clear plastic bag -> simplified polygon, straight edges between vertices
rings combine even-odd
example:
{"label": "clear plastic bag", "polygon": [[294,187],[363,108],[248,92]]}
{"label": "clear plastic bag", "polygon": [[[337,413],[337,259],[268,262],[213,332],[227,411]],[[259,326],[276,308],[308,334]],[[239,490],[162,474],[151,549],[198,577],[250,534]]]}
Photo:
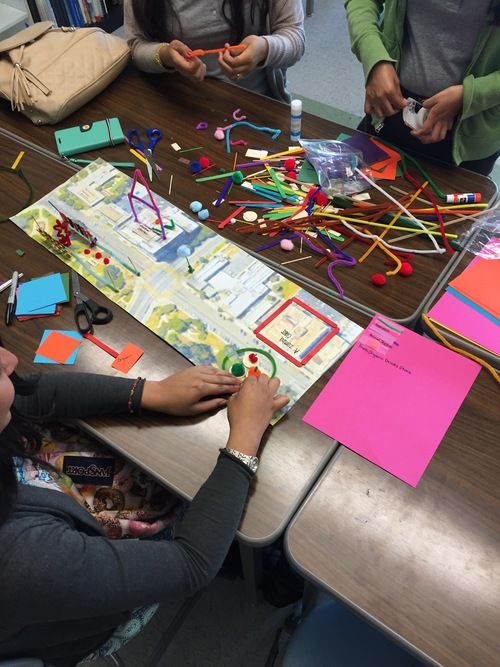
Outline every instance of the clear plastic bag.
{"label": "clear plastic bag", "polygon": [[496,207],[482,215],[473,223],[470,228],[459,237],[459,244],[468,251],[483,258],[490,259],[500,259],[500,207]]}
{"label": "clear plastic bag", "polygon": [[366,181],[357,174],[356,168],[363,169],[361,153],[350,146],[340,141],[321,139],[317,140],[299,140],[305,151],[305,157],[314,167],[318,175],[320,185],[328,196],[353,194],[361,192],[369,187]]}

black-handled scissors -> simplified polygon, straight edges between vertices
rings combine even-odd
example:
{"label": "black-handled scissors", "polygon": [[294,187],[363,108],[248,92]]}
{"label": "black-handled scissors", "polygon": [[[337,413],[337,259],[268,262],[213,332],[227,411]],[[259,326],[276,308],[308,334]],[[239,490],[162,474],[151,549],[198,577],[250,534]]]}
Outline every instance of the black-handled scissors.
{"label": "black-handled scissors", "polygon": [[113,314],[111,310],[102,306],[96,302],[82,294],[80,290],[80,283],[78,274],[73,270],[71,274],[72,280],[72,290],[75,298],[74,313],[74,317],[78,330],[82,335],[86,333],[93,333],[93,325],[99,325],[108,323],[113,319]]}

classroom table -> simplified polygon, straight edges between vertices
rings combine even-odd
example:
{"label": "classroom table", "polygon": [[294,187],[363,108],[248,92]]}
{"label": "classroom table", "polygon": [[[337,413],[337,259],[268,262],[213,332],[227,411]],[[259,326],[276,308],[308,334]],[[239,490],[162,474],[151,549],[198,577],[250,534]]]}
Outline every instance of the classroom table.
{"label": "classroom table", "polygon": [[498,386],[487,372],[482,370],[417,487],[412,488],[341,445],[286,531],[286,550],[292,564],[309,581],[335,595],[372,623],[414,652],[427,663],[444,667],[498,667],[500,652],[500,522],[500,454],[499,447],[500,419]]}
{"label": "classroom table", "polygon": [[[273,141],[268,133],[262,133],[246,127],[232,129],[231,138],[248,140],[248,147],[265,149],[274,152],[287,149],[291,144],[289,137],[290,110],[287,105],[221,81],[209,80],[197,85],[178,75],[149,75],[136,71],[131,64],[121,76],[96,98],[56,127],[48,126],[36,127],[24,116],[12,112],[5,101],[0,104],[0,126],[4,132],[12,132],[52,152],[56,150],[53,133],[55,129],[77,125],[109,117],[119,116],[124,132],[131,128],[159,127],[165,135],[155,148],[154,155],[158,164],[163,167],[159,180],[152,183],[153,190],[187,212],[192,200],[199,200],[210,210],[211,218],[221,221],[235,209],[224,203],[219,209],[211,206],[224,180],[196,183],[188,165],[178,159],[194,160],[205,154],[219,169],[232,170],[237,150],[238,162],[250,160],[244,157],[247,146],[236,146],[228,156],[224,145],[213,138],[215,128],[233,122],[233,112],[238,108],[253,124],[282,130],[280,137]],[[381,289],[371,283],[372,274],[387,271],[385,255],[374,251],[366,261],[353,268],[339,268],[336,272],[346,294],[345,302],[370,314],[376,311],[410,326],[416,322],[423,300],[446,269],[451,255],[413,256],[414,274],[410,277],[395,276]],[[437,184],[445,192],[481,192],[485,202],[492,201],[496,195],[496,186],[490,179],[458,168],[423,162]],[[261,258],[296,281],[305,280],[309,288],[316,290],[318,295],[335,295],[324,268],[314,269],[317,258],[281,266],[281,262],[290,258],[277,248],[261,253]],[[304,112],[302,124],[302,137],[335,139],[342,132],[353,134],[353,130]],[[266,238],[256,234],[243,234],[229,224],[221,233],[251,251],[266,243]],[[124,144],[78,156],[119,161],[132,159]],[[383,182],[391,194],[397,197],[414,188],[400,177],[395,183]],[[234,187],[232,192],[238,200],[249,198],[244,189]],[[175,142],[185,149],[202,147],[196,151],[177,153],[170,145]],[[365,245],[359,244],[351,251],[355,257],[364,252]],[[428,247],[423,239],[417,239],[410,247]],[[199,122],[208,122],[208,130],[195,130]],[[382,201],[382,195],[371,192],[373,201]],[[218,173],[211,169],[203,175]]]}
{"label": "classroom table", "polygon": [[[329,372],[309,390],[278,425],[269,429],[258,475],[254,480],[238,534],[242,551],[249,595],[255,597],[253,583],[259,576],[260,550],[252,548],[268,545],[278,538],[335,450],[336,442],[301,423],[302,416],[328,378]],[[154,476],[183,498],[191,499],[208,476],[218,455],[218,450],[227,440],[228,428],[225,410],[217,414],[196,419],[176,419],[152,413],[137,417],[87,419],[83,426]],[[189,362],[130,315],[116,306],[91,285],[82,280],[82,292],[113,310],[114,317],[111,323],[99,328],[95,335],[117,351],[130,341],[145,349],[145,354],[127,376],[159,379],[188,367]],[[111,368],[111,357],[86,341],[79,352],[76,366],[41,366],[33,364],[34,352],[45,328],[75,329],[72,307],[67,305],[59,317],[37,319],[2,327],[3,342],[21,358],[20,371],[82,371],[121,375]],[[0,224],[0,280],[9,278],[13,270],[23,271],[27,279],[55,271],[66,271],[68,267],[11,222]],[[19,140],[8,139],[0,135],[0,151],[6,164],[12,164],[21,148],[26,151],[21,166],[33,188],[35,200],[73,174],[74,169],[61,161],[39,153]],[[17,177],[0,173],[0,217],[12,214],[25,202],[25,187]],[[347,306],[342,312],[362,326],[366,326],[368,317]],[[0,308],[4,308],[8,292],[0,294]],[[26,251],[23,257],[16,255],[16,248]]]}

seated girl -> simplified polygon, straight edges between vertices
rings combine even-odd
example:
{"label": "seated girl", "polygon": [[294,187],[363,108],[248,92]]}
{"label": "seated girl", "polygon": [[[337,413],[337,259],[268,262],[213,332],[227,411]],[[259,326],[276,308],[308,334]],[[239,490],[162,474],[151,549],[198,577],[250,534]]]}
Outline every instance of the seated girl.
{"label": "seated girl", "polygon": [[[302,57],[305,45],[304,20],[302,0],[216,0],[212,3],[196,2],[185,3],[178,0],[124,0],[124,27],[134,62],[143,71],[156,73],[177,71],[195,81],[202,81],[205,76],[229,79],[248,89],[287,102],[291,100],[286,87],[286,70]],[[226,47],[222,53],[207,55],[202,58],[190,56],[190,50],[211,49]],[[228,45],[245,45],[244,50],[228,50]]]}
{"label": "seated girl", "polygon": [[[288,398],[276,394],[280,381],[263,375],[240,382],[229,373],[210,367],[192,367],[158,382],[80,373],[46,373],[22,378],[15,373],[17,358],[0,345],[0,660],[35,656],[57,667],[113,653],[141,630],[167,596],[189,596],[206,586],[218,571],[234,537],[257,464],[256,454],[263,434],[274,412],[286,405]],[[226,447],[222,448],[213,471],[187,508],[136,468],[81,434],[53,424],[56,420],[152,410],[178,416],[193,416],[227,406],[230,432]]]}

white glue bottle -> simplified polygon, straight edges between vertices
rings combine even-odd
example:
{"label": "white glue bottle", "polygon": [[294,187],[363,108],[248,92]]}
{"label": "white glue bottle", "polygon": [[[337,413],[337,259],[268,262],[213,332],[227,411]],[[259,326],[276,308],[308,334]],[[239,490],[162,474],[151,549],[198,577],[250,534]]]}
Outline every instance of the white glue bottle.
{"label": "white glue bottle", "polygon": [[299,141],[301,133],[302,109],[302,101],[298,99],[295,99],[291,101],[290,113],[291,111],[290,126],[290,137],[291,141]]}

